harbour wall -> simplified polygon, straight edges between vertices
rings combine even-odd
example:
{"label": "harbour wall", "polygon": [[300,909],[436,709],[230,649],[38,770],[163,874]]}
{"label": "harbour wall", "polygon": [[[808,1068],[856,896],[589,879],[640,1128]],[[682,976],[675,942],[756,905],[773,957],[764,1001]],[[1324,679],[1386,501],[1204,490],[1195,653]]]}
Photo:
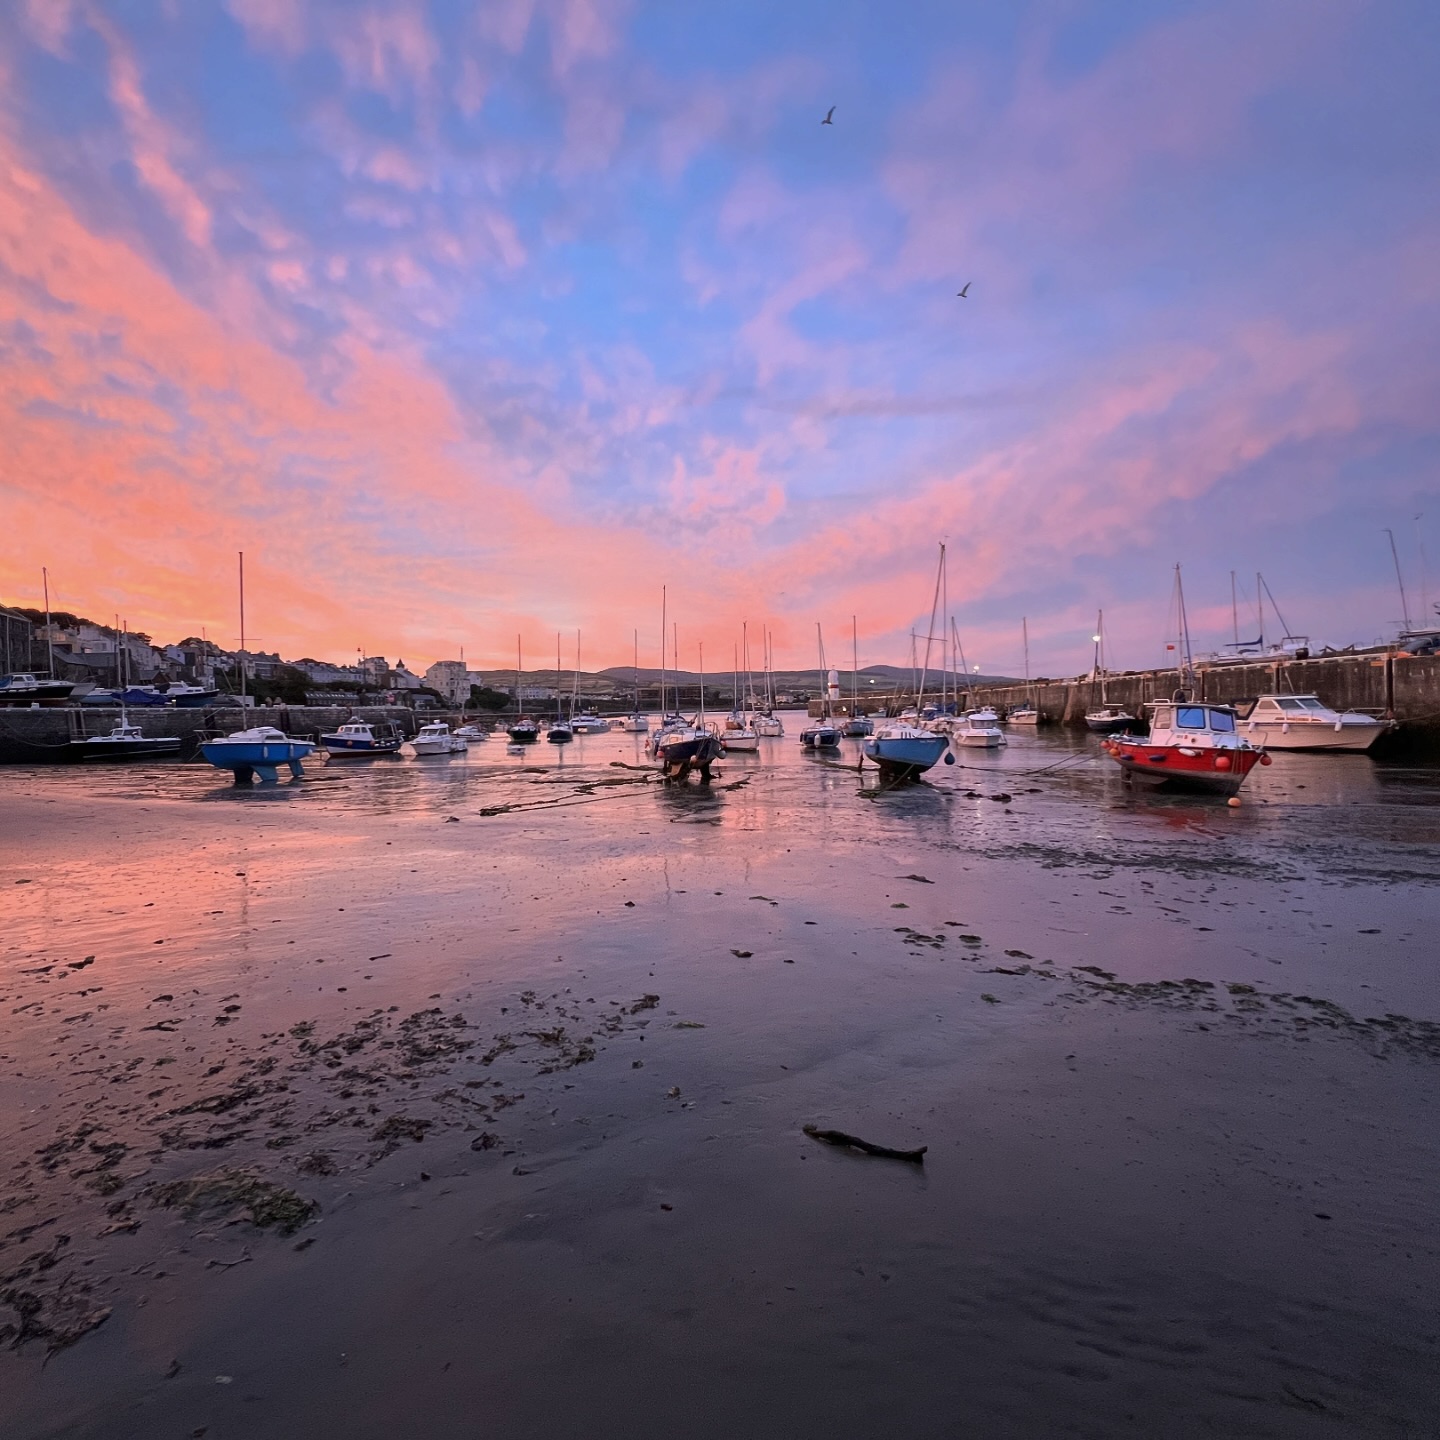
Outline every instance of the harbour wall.
{"label": "harbour wall", "polygon": [[[1199,668],[1197,699],[1240,704],[1267,693],[1313,693],[1332,709],[1369,711],[1399,720],[1400,728],[1383,742],[1388,750],[1440,753],[1440,656],[1415,656],[1379,651],[1274,663]],[[1066,681],[1039,681],[1031,685],[975,686],[975,701],[1008,708],[1032,699],[1043,723],[1083,727],[1085,712],[1101,707],[1101,688],[1097,680],[1079,679]],[[1181,684],[1177,670],[1158,670],[1110,675],[1105,682],[1105,701],[1140,715],[1146,702],[1169,698]]]}
{"label": "harbour wall", "polygon": [[[431,711],[421,715],[405,707],[373,706],[349,707],[211,707],[196,709],[153,706],[130,708],[127,719],[141,727],[147,736],[177,736],[182,739],[181,756],[193,757],[203,737],[264,725],[274,726],[289,735],[308,739],[333,730],[348,720],[391,721],[409,738],[426,719],[450,718]],[[119,708],[95,706],[65,706],[36,708],[0,707],[0,763],[63,763],[73,759],[69,741],[108,733],[119,719]]]}

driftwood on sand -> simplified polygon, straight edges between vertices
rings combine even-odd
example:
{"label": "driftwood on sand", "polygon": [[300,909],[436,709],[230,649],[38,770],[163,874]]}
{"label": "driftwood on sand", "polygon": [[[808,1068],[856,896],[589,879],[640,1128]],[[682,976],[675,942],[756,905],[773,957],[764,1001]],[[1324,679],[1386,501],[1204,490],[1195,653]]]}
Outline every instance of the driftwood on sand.
{"label": "driftwood on sand", "polygon": [[913,1150],[903,1150],[872,1143],[842,1131],[830,1129],[821,1129],[812,1124],[804,1124],[803,1129],[804,1133],[814,1139],[837,1146],[855,1149],[874,1156],[921,1164],[928,1147],[922,1146]]}

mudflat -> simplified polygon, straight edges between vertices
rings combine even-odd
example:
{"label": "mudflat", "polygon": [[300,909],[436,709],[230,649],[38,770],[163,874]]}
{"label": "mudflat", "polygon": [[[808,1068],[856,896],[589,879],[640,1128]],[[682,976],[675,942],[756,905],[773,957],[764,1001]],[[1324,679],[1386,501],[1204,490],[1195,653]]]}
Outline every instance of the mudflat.
{"label": "mudflat", "polygon": [[[200,766],[5,771],[0,968],[0,1433],[10,1436],[334,1436],[1417,1435],[1440,1429],[1436,1107],[1440,1038],[1432,947],[1440,890],[1440,775],[1347,757],[1283,757],[1246,789],[1243,808],[1128,794],[1082,740],[1039,735],[907,790],[874,794],[847,765],[801,754],[792,737],[727,761],[713,786],[660,787],[629,736],[587,736],[566,750],[315,766],[301,783],[239,791]],[[805,1125],[903,1152],[926,1148],[919,1163],[824,1142]]]}

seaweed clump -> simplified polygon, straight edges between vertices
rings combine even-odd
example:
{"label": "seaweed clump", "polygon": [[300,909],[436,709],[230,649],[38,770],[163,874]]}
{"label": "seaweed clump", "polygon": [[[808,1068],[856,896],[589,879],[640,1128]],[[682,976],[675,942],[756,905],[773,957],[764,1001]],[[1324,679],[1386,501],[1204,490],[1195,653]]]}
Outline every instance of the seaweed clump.
{"label": "seaweed clump", "polygon": [[317,1215],[321,1206],[317,1202],[246,1170],[225,1168],[158,1185],[151,1190],[152,1205],[182,1211],[187,1217],[228,1215],[238,1210],[243,1211],[243,1218],[258,1229],[274,1229],[281,1235],[291,1235]]}

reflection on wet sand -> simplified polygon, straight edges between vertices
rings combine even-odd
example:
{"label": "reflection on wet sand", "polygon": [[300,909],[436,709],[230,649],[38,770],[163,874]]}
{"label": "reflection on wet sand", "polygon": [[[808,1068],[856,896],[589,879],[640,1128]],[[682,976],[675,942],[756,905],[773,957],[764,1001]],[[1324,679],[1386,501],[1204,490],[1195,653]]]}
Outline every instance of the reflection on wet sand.
{"label": "reflection on wet sand", "polygon": [[[722,765],[713,785],[660,786],[633,736],[589,735],[566,749],[313,766],[299,783],[236,788],[201,766],[7,772],[6,925],[0,961],[0,1127],[8,1160],[0,1187],[0,1422],[6,1435],[406,1433],[422,1375],[429,1434],[471,1434],[477,1412],[507,1435],[570,1433],[610,1394],[603,1430],[624,1435],[1058,1433],[1080,1414],[1097,1434],[1164,1434],[1177,1413],[1216,1433],[1291,1434],[1325,1415],[1350,1433],[1417,1433],[1433,1418],[1424,1298],[1440,1276],[1426,1217],[1438,1176],[1427,1116],[1440,1041],[1427,956],[1439,876],[1435,772],[1287,755],[1247,789],[1244,809],[1128,793],[1074,738],[1039,735],[887,794],[854,769],[854,742],[824,760],[783,739]],[[927,1154],[921,1167],[813,1144],[804,1123]]]}

